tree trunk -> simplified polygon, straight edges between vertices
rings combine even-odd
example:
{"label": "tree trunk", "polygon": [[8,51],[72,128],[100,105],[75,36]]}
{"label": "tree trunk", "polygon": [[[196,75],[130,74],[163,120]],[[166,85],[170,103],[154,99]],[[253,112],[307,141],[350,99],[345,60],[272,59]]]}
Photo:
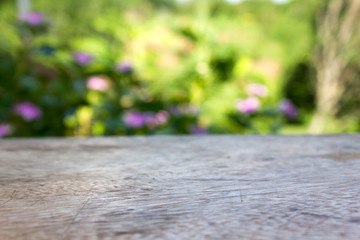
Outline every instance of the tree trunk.
{"label": "tree trunk", "polygon": [[20,18],[24,16],[31,11],[31,0],[18,0],[16,1],[18,12],[18,17]]}
{"label": "tree trunk", "polygon": [[339,101],[344,91],[345,80],[343,74],[348,64],[348,51],[353,38],[359,32],[358,29],[360,18],[360,0],[332,0],[327,2],[324,11],[319,11],[317,22],[317,32],[319,41],[314,58],[315,66],[317,73],[317,81],[316,90],[317,94],[316,103],[316,110],[309,128],[310,133],[322,133],[325,128],[327,118],[333,118],[339,109]]}

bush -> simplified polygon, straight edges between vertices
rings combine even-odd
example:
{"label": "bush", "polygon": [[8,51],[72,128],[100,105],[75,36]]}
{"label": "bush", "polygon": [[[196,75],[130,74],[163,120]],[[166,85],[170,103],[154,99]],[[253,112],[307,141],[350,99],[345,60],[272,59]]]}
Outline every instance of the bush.
{"label": "bush", "polygon": [[[123,8],[123,18],[117,26],[114,21],[117,15],[110,12],[105,16],[94,15],[93,22],[82,22],[71,30],[61,29],[60,22],[52,21],[39,12],[30,13],[15,24],[3,19],[3,23],[9,27],[3,40],[4,44],[0,52],[0,136],[80,136],[168,134],[245,133],[276,133],[283,125],[294,122],[298,115],[297,108],[288,100],[281,100],[282,96],[276,93],[279,88],[273,79],[280,79],[280,75],[272,70],[268,75],[261,73],[265,63],[276,68],[277,63],[273,61],[262,61],[263,56],[251,57],[251,51],[246,50],[249,46],[256,52],[256,45],[252,46],[251,39],[237,43],[238,33],[255,23],[241,22],[238,32],[232,32],[232,20],[229,19],[225,29],[216,23],[223,20],[223,15],[210,12],[208,21],[214,23],[207,32],[199,25],[204,19],[193,19],[194,23],[187,21],[172,22],[168,19],[181,19],[187,16],[178,9],[175,13],[174,6],[165,1],[173,12],[155,17],[143,10],[131,5]],[[256,24],[247,33],[256,35],[261,34]],[[70,37],[69,31],[75,34],[80,25],[83,32]]]}

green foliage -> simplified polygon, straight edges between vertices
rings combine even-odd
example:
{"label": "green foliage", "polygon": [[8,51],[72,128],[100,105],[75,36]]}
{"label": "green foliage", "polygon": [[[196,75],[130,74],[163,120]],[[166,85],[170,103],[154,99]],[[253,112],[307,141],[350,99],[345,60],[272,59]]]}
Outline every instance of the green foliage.
{"label": "green foliage", "polygon": [[[300,107],[300,113],[311,114],[313,97],[310,78],[300,62],[307,58],[314,39],[311,22],[300,18],[311,19],[300,0],[284,5],[277,5],[270,2],[247,1],[236,6],[220,1],[195,1],[180,5],[170,0],[135,1],[89,0],[85,2],[64,0],[56,3],[44,0],[34,1],[35,8],[44,14],[45,20],[40,24],[30,24],[16,19],[12,1],[3,3],[0,20],[0,125],[11,125],[11,136],[79,136],[158,134],[251,133],[278,133],[281,128],[302,123],[288,115],[296,113],[279,108],[280,101],[285,97],[289,98]],[[30,121],[14,109],[23,102],[34,104],[43,113]],[[252,111],[239,107],[240,101],[256,98],[259,103]],[[267,94],[252,93],[246,89],[255,84]],[[79,52],[92,59],[85,63],[75,57]]]}
{"label": "green foliage", "polygon": [[303,62],[299,62],[289,75],[287,83],[284,90],[284,94],[287,98],[292,100],[295,105],[300,106],[302,110],[310,112],[315,110],[315,91],[316,87],[314,82],[312,81],[315,71],[307,60]]}

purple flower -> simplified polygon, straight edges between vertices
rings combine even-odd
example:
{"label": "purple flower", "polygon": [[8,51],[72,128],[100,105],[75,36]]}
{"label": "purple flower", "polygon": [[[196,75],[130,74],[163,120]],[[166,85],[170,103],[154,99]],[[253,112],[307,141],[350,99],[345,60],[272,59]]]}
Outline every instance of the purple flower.
{"label": "purple flower", "polygon": [[150,111],[146,112],[131,111],[127,112],[123,118],[125,123],[128,127],[135,128],[141,128],[145,126],[146,126],[150,129],[154,129],[158,127],[158,126],[167,122],[170,117],[169,113],[166,111],[161,111],[157,113],[155,113]]}
{"label": "purple flower", "polygon": [[239,100],[237,104],[237,109],[241,112],[245,114],[250,114],[256,111],[257,111],[260,106],[260,102],[258,98],[254,97],[250,97],[246,99]]}
{"label": "purple flower", "polygon": [[119,72],[125,73],[129,73],[133,71],[133,67],[132,67],[131,63],[130,63],[126,61],[121,61],[123,62],[119,62],[116,66],[116,70]]}
{"label": "purple flower", "polygon": [[92,62],[94,58],[93,57],[91,54],[84,52],[75,52],[73,56],[75,61],[80,65],[86,65]]}
{"label": "purple flower", "polygon": [[249,95],[253,96],[266,97],[268,95],[268,91],[267,87],[261,84],[249,84],[246,89],[246,91]]}
{"label": "purple flower", "polygon": [[141,112],[135,111],[128,111],[123,118],[124,121],[127,126],[129,127],[138,129],[144,127],[146,123],[145,117]]}
{"label": "purple flower", "polygon": [[108,89],[109,87],[109,83],[106,79],[96,76],[92,77],[87,80],[87,86],[88,88],[93,90],[104,91]]}
{"label": "purple flower", "polygon": [[298,110],[296,106],[289,100],[288,99],[284,99],[284,100],[280,102],[279,106],[279,110],[283,113],[289,118],[293,120],[296,119],[296,118],[298,114]]}
{"label": "purple flower", "polygon": [[38,26],[42,24],[43,24],[44,20],[44,15],[38,12],[30,12],[21,17],[21,21],[22,21],[30,25],[34,26]]}
{"label": "purple flower", "polygon": [[10,134],[11,132],[11,126],[7,124],[0,124],[0,138],[4,137],[5,136]]}
{"label": "purple flower", "polygon": [[189,130],[191,134],[198,135],[204,135],[208,134],[208,130],[207,129],[196,125],[192,125]]}
{"label": "purple flower", "polygon": [[42,117],[42,112],[40,108],[36,105],[30,102],[23,102],[16,105],[15,104],[14,110],[15,114],[16,114],[20,116],[26,121],[32,121],[38,119]]}
{"label": "purple flower", "polygon": [[155,113],[151,112],[147,112],[143,114],[145,121],[146,125],[151,129],[155,129],[159,124],[159,122],[156,117]]}

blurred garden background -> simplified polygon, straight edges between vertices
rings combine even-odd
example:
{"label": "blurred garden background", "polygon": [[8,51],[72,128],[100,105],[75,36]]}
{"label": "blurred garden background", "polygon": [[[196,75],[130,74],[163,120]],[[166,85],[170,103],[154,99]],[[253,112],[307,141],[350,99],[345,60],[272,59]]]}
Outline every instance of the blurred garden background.
{"label": "blurred garden background", "polygon": [[[193,134],[267,134],[352,133],[360,131],[360,1],[356,0],[272,0],[227,1],[223,0],[130,0],[88,0],[84,1],[68,0],[57,1],[39,0],[26,1],[0,0],[0,137],[73,136]],[[30,8],[18,5],[31,2]]]}

